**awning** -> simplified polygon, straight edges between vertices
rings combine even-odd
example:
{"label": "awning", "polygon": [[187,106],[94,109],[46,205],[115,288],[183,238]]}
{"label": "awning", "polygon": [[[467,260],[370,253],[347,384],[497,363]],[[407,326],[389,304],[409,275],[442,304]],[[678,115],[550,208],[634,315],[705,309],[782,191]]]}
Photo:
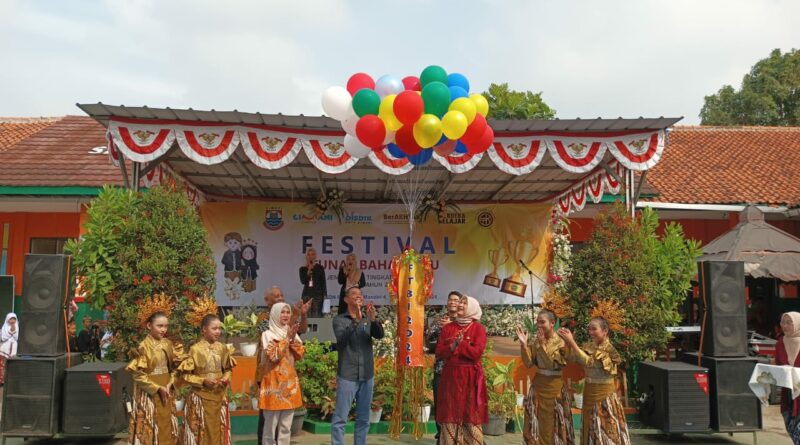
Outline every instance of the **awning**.
{"label": "awning", "polygon": [[355,201],[387,201],[392,195],[392,183],[415,170],[425,169],[425,181],[431,181],[438,191],[457,201],[554,201],[561,213],[580,210],[589,199],[599,203],[605,193],[619,194],[621,179],[630,171],[645,171],[658,162],[666,145],[666,130],[681,118],[534,120],[489,120],[496,136],[493,146],[484,154],[433,155],[435,162],[416,168],[405,158],[394,157],[386,148],[370,153],[367,159],[355,159],[342,148],[343,132],[338,122],[326,117],[271,115],[256,113],[184,110],[161,108],[114,106],[99,104],[77,104],[86,113],[107,127],[110,146],[126,158],[143,165],[143,172],[152,176],[160,173],[154,166],[161,163],[197,187],[198,191],[213,198],[311,199],[317,196],[322,187],[337,187]]}
{"label": "awning", "polygon": [[756,206],[748,206],[740,214],[740,223],[734,228],[715,239],[703,248],[704,255],[700,257],[700,261],[714,260],[741,261],[745,262],[745,274],[755,278],[777,278],[784,281],[793,281],[800,280],[800,239],[789,234],[766,222],[762,213]]}

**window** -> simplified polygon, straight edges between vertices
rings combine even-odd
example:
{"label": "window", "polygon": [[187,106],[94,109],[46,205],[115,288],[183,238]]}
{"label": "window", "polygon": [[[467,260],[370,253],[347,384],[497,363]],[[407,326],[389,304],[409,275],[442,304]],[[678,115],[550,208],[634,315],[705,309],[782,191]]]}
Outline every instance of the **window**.
{"label": "window", "polygon": [[30,243],[30,254],[63,254],[65,241],[66,242],[67,238],[31,238]]}

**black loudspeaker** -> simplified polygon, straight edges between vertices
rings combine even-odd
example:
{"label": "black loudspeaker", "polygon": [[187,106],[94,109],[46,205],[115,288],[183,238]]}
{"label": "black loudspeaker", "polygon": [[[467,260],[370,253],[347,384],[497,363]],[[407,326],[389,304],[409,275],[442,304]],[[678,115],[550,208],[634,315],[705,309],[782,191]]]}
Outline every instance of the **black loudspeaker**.
{"label": "black loudspeaker", "polygon": [[5,320],[5,316],[10,312],[13,312],[14,298],[14,276],[0,275],[0,319]]}
{"label": "black loudspeaker", "polygon": [[689,433],[709,431],[710,418],[708,369],[680,362],[642,362],[639,368],[638,389],[643,398],[639,411],[639,417],[642,423],[669,433]]}
{"label": "black loudspeaker", "polygon": [[27,254],[25,258],[22,301],[20,311],[21,327],[18,350],[18,355],[45,356],[56,356],[64,354],[67,350],[64,314],[64,309],[67,303],[69,290],[69,273],[70,257],[63,255],[49,255]]}
{"label": "black loudspeaker", "polygon": [[8,359],[3,397],[1,429],[4,436],[30,437],[49,437],[59,432],[59,425],[64,374],[68,366],[80,364],[82,355],[77,354],[64,354],[57,357],[17,357]]}
{"label": "black loudspeaker", "polygon": [[748,355],[747,344],[747,333],[746,310],[744,291],[745,285],[743,263],[731,261],[706,261],[698,263],[703,296],[707,304],[705,317],[702,350],[704,355],[723,357],[739,357]]}
{"label": "black loudspeaker", "polygon": [[131,374],[125,370],[127,363],[88,362],[67,370],[64,385],[64,394],[62,416],[62,434],[72,436],[111,437],[128,427],[126,404],[133,394],[133,382]]}
{"label": "black loudspeaker", "polygon": [[[729,358],[725,357],[713,357],[702,355],[701,366],[709,369],[709,376],[711,429],[720,432],[743,432],[760,430],[762,426],[761,404],[757,397],[753,394],[748,385],[752,373],[757,363],[757,359],[746,357]],[[697,365],[697,353],[688,353],[684,355],[684,362]]]}

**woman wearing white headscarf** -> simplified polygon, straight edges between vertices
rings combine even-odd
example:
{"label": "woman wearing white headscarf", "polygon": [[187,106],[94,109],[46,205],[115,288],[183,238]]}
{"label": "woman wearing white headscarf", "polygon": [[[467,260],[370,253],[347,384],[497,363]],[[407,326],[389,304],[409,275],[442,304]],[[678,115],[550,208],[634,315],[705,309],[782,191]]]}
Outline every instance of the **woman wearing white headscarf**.
{"label": "woman wearing white headscarf", "polygon": [[16,356],[17,352],[17,345],[19,337],[19,326],[17,317],[15,313],[12,312],[7,314],[0,335],[0,385],[5,384],[6,362],[7,358]]}
{"label": "woman wearing white headscarf", "polygon": [[261,339],[265,357],[262,363],[264,370],[260,384],[259,407],[263,412],[264,419],[263,442],[269,445],[289,445],[294,410],[302,406],[302,397],[300,385],[294,363],[303,358],[304,350],[301,339],[297,334],[299,323],[291,324],[292,307],[281,301],[274,304],[270,311],[269,329],[263,332]]}
{"label": "woman wearing white headscarf", "polygon": [[479,323],[482,313],[478,300],[465,295],[461,301],[455,322],[446,324],[443,328],[436,350],[436,357],[445,360],[437,396],[436,421],[442,425],[439,441],[440,445],[483,445],[482,425],[488,421],[487,396],[484,373],[481,362],[487,339],[486,328]]}
{"label": "woman wearing white headscarf", "polygon": [[[796,367],[800,367],[800,313],[796,312],[789,312],[782,315],[780,324],[783,335],[778,341],[776,347],[776,364]],[[790,437],[795,445],[800,445],[800,398],[792,399],[791,390],[784,388],[782,393],[781,402],[781,412],[785,421],[785,425]]]}

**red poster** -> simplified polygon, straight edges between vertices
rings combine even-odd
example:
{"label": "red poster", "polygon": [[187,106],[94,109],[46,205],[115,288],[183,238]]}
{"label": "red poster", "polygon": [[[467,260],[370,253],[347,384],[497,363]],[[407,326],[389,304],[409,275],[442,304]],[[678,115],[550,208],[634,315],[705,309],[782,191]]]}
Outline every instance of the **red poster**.
{"label": "red poster", "polygon": [[708,376],[706,373],[694,373],[694,377],[696,381],[706,395],[709,395]]}
{"label": "red poster", "polygon": [[96,374],[96,379],[100,387],[108,398],[111,394],[111,374]]}

